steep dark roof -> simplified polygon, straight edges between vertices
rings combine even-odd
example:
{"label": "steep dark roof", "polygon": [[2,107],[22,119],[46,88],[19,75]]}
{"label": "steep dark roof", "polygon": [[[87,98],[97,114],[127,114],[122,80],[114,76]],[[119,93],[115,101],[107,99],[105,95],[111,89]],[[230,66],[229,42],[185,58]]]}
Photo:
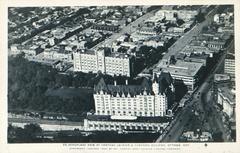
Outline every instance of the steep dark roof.
{"label": "steep dark roof", "polygon": [[[152,87],[152,81],[148,79],[144,78],[143,79],[141,83],[137,85],[129,85],[131,84],[125,85],[120,85],[106,84],[103,78],[101,78],[99,82],[97,84],[94,89],[95,91],[95,93],[99,93],[102,90],[104,92],[112,95],[115,96],[117,95],[117,92],[121,97],[123,93],[127,97],[129,93],[131,97],[142,94],[143,94],[145,90],[147,93],[148,94],[153,94]],[[166,92],[166,90],[172,82],[173,80],[169,73],[162,72],[160,76],[155,78],[155,76],[153,82],[156,81],[158,84],[159,82],[159,89],[160,93],[162,93]]]}
{"label": "steep dark roof", "polygon": [[235,55],[233,54],[227,54],[226,57],[226,59],[235,59]]}
{"label": "steep dark roof", "polygon": [[173,79],[170,74],[169,72],[161,72],[161,74],[157,77],[155,74],[154,79],[153,81],[157,81],[155,82],[159,83],[159,89],[160,93],[164,93],[169,86],[173,83]]}
{"label": "steep dark roof", "polygon": [[94,91],[95,89],[95,93],[96,92],[102,91],[100,90],[107,91],[108,90],[107,86],[103,78],[101,78],[97,85],[96,84]]}
{"label": "steep dark roof", "polygon": [[108,84],[107,86],[103,78],[101,78],[97,85],[95,87],[95,92],[100,92],[102,89],[105,92],[109,93],[114,96],[116,96],[118,92],[119,95],[120,93],[120,97],[124,93],[126,97],[129,93],[131,97],[132,96],[137,95],[141,93],[142,94],[145,90],[148,94],[152,92],[151,86],[151,82],[145,78],[143,80],[141,84],[139,85],[118,85]]}
{"label": "steep dark roof", "polygon": [[161,73],[158,78],[159,81],[165,79],[169,85],[173,82],[173,78],[171,76],[169,72],[161,72]]}

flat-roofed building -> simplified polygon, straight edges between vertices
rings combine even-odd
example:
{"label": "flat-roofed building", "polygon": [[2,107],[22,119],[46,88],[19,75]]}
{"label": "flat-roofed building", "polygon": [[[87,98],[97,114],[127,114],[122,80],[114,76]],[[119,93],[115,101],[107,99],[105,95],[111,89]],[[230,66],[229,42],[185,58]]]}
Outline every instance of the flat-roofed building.
{"label": "flat-roofed building", "polygon": [[183,27],[170,27],[169,29],[168,27],[168,32],[179,33],[185,33],[187,30],[187,28]]}
{"label": "flat-roofed building", "polygon": [[207,44],[209,48],[219,49],[223,49],[226,45],[226,41],[222,40],[211,40],[213,41],[208,41]]}
{"label": "flat-roofed building", "polygon": [[210,59],[211,58],[215,55],[213,54],[217,54],[221,51],[219,49],[215,49],[207,47],[208,46],[200,45],[196,45],[192,44],[190,45],[186,45],[180,52],[180,53],[185,54],[188,56],[191,56],[191,54],[205,54],[209,55]]}
{"label": "flat-roofed building", "polygon": [[180,60],[174,61],[176,62],[171,62],[170,58],[169,60],[163,59],[159,64],[155,70],[154,68],[153,72],[156,74],[160,74],[163,70],[163,72],[168,72],[171,74],[172,78],[176,80],[177,82],[181,81],[187,86],[190,91],[194,90],[195,88],[198,84],[201,77],[201,72],[203,69],[203,63],[188,62]]}
{"label": "flat-roofed building", "polygon": [[50,49],[45,49],[43,53],[42,54],[42,58],[48,60],[46,59],[54,60],[58,60],[71,63],[72,61],[71,53],[65,50],[62,50],[58,48],[48,48]]}
{"label": "flat-roofed building", "polygon": [[103,31],[101,30],[105,31],[109,31],[116,32],[118,31],[120,26],[119,25],[111,24],[107,24],[103,23],[105,24],[99,23],[95,24],[91,27],[91,28],[95,30],[98,30]]}
{"label": "flat-roofed building", "polygon": [[154,26],[144,26],[140,28],[139,28],[137,32],[138,32],[138,34],[142,35],[157,36],[161,31],[161,29]]}
{"label": "flat-roofed building", "polygon": [[208,66],[209,55],[207,54],[191,54],[191,55],[185,58],[184,61],[191,62],[199,63],[203,63],[203,66],[206,66],[204,67]]}
{"label": "flat-roofed building", "polygon": [[91,72],[96,73],[99,71],[111,75],[115,75],[130,76],[133,74],[134,68],[134,57],[126,54],[116,53],[111,53],[110,50],[106,49],[100,49],[96,51],[90,50],[84,50],[78,51],[73,53],[74,63],[74,71],[81,71],[86,73]]}
{"label": "flat-roofed building", "polygon": [[130,118],[125,117],[120,119],[114,118],[108,115],[88,115],[86,119],[84,119],[84,130],[87,131],[122,131],[120,132],[127,131],[146,131],[152,132],[155,131],[162,133],[164,129],[168,126],[171,120],[172,119],[170,119],[166,117],[137,117],[136,119]]}
{"label": "flat-roofed building", "polygon": [[176,18],[183,19],[185,21],[193,20],[198,13],[198,10],[175,10],[169,9],[171,10],[160,10],[155,13],[155,15],[161,17],[166,17],[164,18],[168,21],[172,21],[174,20],[175,22]]}

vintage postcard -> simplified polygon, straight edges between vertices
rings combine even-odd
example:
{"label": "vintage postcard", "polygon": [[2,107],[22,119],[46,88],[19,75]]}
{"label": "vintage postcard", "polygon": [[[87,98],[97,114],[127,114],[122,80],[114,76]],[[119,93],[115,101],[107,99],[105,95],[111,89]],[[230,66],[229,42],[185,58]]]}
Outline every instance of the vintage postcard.
{"label": "vintage postcard", "polygon": [[174,1],[110,1],[106,0],[100,1],[95,0],[90,2],[82,1],[45,1],[11,0],[7,2],[1,1],[1,66],[1,135],[0,153],[37,152],[162,152],[220,152],[235,153],[239,144],[239,103],[239,77],[239,31],[240,4],[238,1],[212,0],[194,1],[186,0],[182,2]]}

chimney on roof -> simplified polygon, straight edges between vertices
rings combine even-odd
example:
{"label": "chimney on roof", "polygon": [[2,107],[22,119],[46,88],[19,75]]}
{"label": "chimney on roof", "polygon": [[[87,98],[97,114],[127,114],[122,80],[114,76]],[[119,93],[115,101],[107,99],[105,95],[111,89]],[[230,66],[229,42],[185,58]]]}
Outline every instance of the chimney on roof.
{"label": "chimney on roof", "polygon": [[126,85],[128,85],[128,79],[125,80]]}
{"label": "chimney on roof", "polygon": [[114,86],[118,85],[117,84],[116,80],[114,80]]}

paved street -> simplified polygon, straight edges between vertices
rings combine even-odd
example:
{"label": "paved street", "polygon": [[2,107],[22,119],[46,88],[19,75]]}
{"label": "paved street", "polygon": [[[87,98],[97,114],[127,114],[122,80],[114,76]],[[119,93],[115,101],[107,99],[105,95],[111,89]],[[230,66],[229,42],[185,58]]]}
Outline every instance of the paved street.
{"label": "paved street", "polygon": [[193,40],[195,36],[196,36],[201,32],[202,28],[206,26],[212,21],[213,17],[215,14],[217,9],[215,8],[206,15],[206,20],[201,23],[197,24],[189,31],[185,34],[169,48],[167,53],[165,54],[163,58],[168,60],[169,56],[174,55],[182,49],[188,44],[189,44],[191,40]]}
{"label": "paved street", "polygon": [[[168,47],[168,51],[163,57],[163,59],[168,59],[171,55],[175,55],[182,50],[185,46],[189,44],[191,40],[193,40],[195,36],[196,36],[201,32],[202,28],[208,25],[212,20],[214,15],[215,15],[217,8],[216,6],[216,8],[212,10],[207,14],[205,18],[207,19],[201,23],[197,23],[191,30],[186,33],[180,38],[169,48]],[[161,61],[161,59],[158,63],[153,66],[153,68],[157,68]]]}
{"label": "paved street", "polygon": [[[209,74],[202,85],[200,85],[198,89],[193,93],[193,100],[184,107],[178,116],[174,119],[176,121],[175,122],[169,132],[164,136],[162,140],[161,141],[161,136],[159,139],[158,138],[156,142],[177,142],[179,138],[183,131],[184,126],[187,122],[190,116],[191,106],[192,108],[193,104],[197,102],[201,104],[201,100],[199,98],[198,100],[198,95],[199,91],[201,94],[199,97],[203,97],[201,96],[203,93],[207,93],[211,87],[212,85],[211,79],[212,80],[215,73],[219,71],[219,69],[221,69],[222,64],[224,61],[226,55],[226,51],[225,51],[220,58],[218,62]],[[223,124],[220,118],[215,117],[211,119],[213,119],[213,123],[211,123],[212,126],[216,126],[219,130],[223,132],[223,137],[225,141],[227,141],[227,137],[225,132],[226,132],[223,126]],[[234,45],[233,40],[226,50],[233,49]],[[209,103],[213,106],[207,106],[210,107],[215,108],[214,105],[213,101],[210,102]],[[215,111],[216,113],[216,110],[212,110]]]}
{"label": "paved street", "polygon": [[137,19],[131,23],[121,29],[120,32],[116,33],[115,33],[108,38],[104,41],[98,44],[91,49],[95,49],[102,46],[103,44],[107,46],[110,45],[118,38],[122,35],[126,33],[130,34],[136,31],[138,26],[138,24],[142,24],[145,20],[153,16],[154,16],[154,14],[155,10],[154,10],[150,12],[149,12],[142,16]]}
{"label": "paved street", "polygon": [[[159,139],[156,140],[156,142],[176,142],[179,140],[178,139],[182,133],[185,125],[189,119],[191,110],[192,105],[198,100],[197,95],[198,97],[197,93],[203,91],[204,87],[208,84],[206,84],[208,79],[209,81],[213,76],[214,73],[211,73],[211,74],[206,80],[198,89],[198,90],[193,93],[193,100],[189,103],[182,109],[180,113],[174,120],[173,126],[171,128],[169,132],[167,132],[163,138],[160,135]],[[176,54],[176,52],[178,52],[193,39],[193,37],[198,35],[203,27],[209,24],[209,20],[210,22],[216,11],[216,8],[211,11],[208,14],[205,21],[201,23],[196,25],[189,31],[174,43],[169,49],[167,54],[165,54],[163,58],[167,60],[170,55]],[[159,63],[156,64],[152,67],[155,68],[158,66],[161,61],[160,59]]]}
{"label": "paved street", "polygon": [[[211,127],[213,127],[218,130],[222,132],[224,134],[222,135],[224,142],[230,141],[229,140],[229,139],[226,129],[222,120],[222,114],[219,112],[217,110],[215,106],[216,105],[215,101],[213,101],[210,91],[211,85],[212,87],[212,82],[210,82],[210,84],[203,89],[206,92],[201,94],[205,94],[202,99],[201,103],[203,107],[205,112],[209,112],[213,115],[209,115],[209,113],[207,117],[209,123]],[[221,71],[222,65],[223,63],[224,65],[224,60],[226,56],[227,51],[234,49],[234,41],[232,41],[220,59],[219,63],[216,68],[214,72],[219,72],[220,69]]]}
{"label": "paved street", "polygon": [[52,120],[41,119],[35,118],[8,118],[8,122],[11,123],[33,123],[42,124],[57,125],[63,125],[78,126],[83,126],[83,122],[76,122],[68,121]]}

